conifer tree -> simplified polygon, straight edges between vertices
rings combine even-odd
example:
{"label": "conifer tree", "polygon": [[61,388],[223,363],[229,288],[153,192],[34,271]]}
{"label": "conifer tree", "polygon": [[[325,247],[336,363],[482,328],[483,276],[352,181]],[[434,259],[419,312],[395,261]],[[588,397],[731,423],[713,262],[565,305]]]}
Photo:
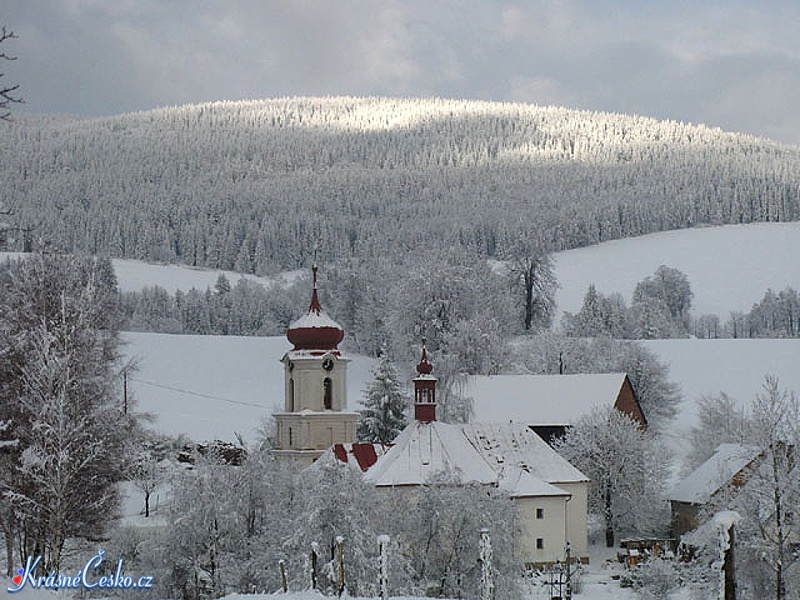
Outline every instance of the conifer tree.
{"label": "conifer tree", "polygon": [[358,424],[357,435],[359,441],[366,442],[387,444],[392,442],[405,426],[407,422],[407,409],[409,401],[398,378],[397,370],[386,352],[384,352],[377,367],[373,371],[374,379],[365,392],[365,409],[361,411],[361,417]]}

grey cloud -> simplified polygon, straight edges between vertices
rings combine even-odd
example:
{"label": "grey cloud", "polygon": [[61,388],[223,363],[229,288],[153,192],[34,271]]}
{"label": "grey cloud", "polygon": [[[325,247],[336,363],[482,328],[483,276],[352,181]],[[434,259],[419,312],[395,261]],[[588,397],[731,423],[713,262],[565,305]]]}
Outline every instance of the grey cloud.
{"label": "grey cloud", "polygon": [[653,3],[574,0],[511,3],[502,1],[326,0],[190,0],[40,0],[10,0],[6,23],[20,35],[13,50],[21,57],[8,72],[20,83],[28,103],[23,110],[100,115],[188,102],[295,95],[363,95],[440,96],[537,102],[698,122],[759,134],[794,143],[800,142],[800,124],[792,100],[800,87],[800,41],[795,34],[800,8],[795,2],[731,3],[672,1]]}

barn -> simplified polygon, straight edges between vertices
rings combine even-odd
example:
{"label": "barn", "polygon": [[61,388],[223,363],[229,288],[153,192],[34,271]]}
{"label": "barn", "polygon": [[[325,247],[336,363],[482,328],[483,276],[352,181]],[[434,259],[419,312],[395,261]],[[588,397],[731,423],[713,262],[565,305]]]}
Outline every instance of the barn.
{"label": "barn", "polygon": [[526,424],[548,443],[564,433],[566,429],[583,416],[598,407],[614,408],[629,416],[643,427],[647,427],[647,420],[626,373],[601,374],[473,376],[469,378],[467,393],[474,401],[474,420],[478,422],[513,422]]}

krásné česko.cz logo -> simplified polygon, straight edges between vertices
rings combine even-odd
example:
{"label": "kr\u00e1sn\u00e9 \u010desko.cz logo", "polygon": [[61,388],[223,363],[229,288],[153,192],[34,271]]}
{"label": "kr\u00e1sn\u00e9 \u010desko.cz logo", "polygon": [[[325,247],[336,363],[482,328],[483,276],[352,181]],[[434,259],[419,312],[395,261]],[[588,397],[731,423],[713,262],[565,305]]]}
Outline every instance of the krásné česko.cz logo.
{"label": "kr\u00e1sn\u00e9 \u010desko.cz logo", "polygon": [[103,562],[105,551],[100,549],[97,554],[88,560],[83,567],[72,576],[63,574],[53,571],[45,575],[37,575],[36,570],[41,560],[41,556],[34,558],[28,557],[25,567],[18,569],[17,573],[12,579],[13,586],[6,588],[8,592],[15,593],[29,586],[34,589],[76,589],[80,588],[89,589],[151,589],[153,580],[151,576],[134,577],[123,574],[124,559],[119,557],[114,574],[99,575],[92,572],[98,570]]}

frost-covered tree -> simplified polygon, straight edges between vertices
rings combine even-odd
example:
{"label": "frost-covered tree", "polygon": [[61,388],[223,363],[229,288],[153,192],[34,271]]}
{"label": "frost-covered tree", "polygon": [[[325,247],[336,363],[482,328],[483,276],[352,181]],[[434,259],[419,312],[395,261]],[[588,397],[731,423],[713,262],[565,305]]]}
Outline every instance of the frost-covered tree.
{"label": "frost-covered tree", "polygon": [[508,261],[508,270],[512,288],[521,299],[523,327],[525,331],[540,330],[550,326],[555,312],[555,293],[558,287],[550,254],[545,250],[537,233],[529,230],[516,233],[503,252]]}
{"label": "frost-covered tree", "polygon": [[597,408],[580,419],[555,444],[556,450],[589,477],[594,484],[589,499],[589,510],[600,518],[604,525],[606,543],[609,548],[614,545],[615,537],[621,534],[646,535],[658,533],[669,523],[665,498],[665,485],[670,467],[670,454],[660,441],[650,433],[642,430],[639,425],[628,416],[614,409]]}
{"label": "frost-covered tree", "polygon": [[797,508],[800,504],[800,472],[797,465],[797,453],[800,446],[800,402],[794,393],[780,389],[777,378],[767,376],[762,391],[757,395],[752,407],[753,442],[763,450],[763,460],[742,489],[735,502],[735,508],[743,517],[739,528],[744,564],[751,562],[766,567],[768,578],[759,582],[755,576],[751,584],[759,597],[771,596],[777,600],[788,598],[800,588],[800,553],[796,544],[800,536],[800,518],[797,514]]}
{"label": "frost-covered tree", "polygon": [[738,402],[723,392],[704,396],[697,400],[697,415],[694,425],[689,429],[688,436],[690,447],[684,462],[684,470],[689,473],[712,456],[719,445],[725,443],[751,444],[753,427],[749,414]]}
{"label": "frost-covered tree", "polygon": [[675,560],[658,557],[651,557],[645,562],[638,565],[632,574],[633,584],[639,596],[645,600],[668,600],[672,593],[679,585],[678,568]]}
{"label": "frost-covered tree", "polygon": [[688,332],[693,293],[687,276],[677,269],[661,265],[652,276],[646,278],[638,283],[633,294],[632,309],[639,313],[634,317],[640,332],[640,337],[677,337],[677,332]]}
{"label": "frost-covered tree", "polygon": [[379,363],[373,371],[373,380],[364,392],[365,398],[363,402],[365,409],[360,412],[360,417],[357,427],[357,439],[363,442],[390,444],[406,425],[410,401],[399,378],[395,366],[385,351],[381,357]]}
{"label": "frost-covered tree", "polygon": [[598,292],[593,284],[587,290],[581,310],[576,314],[565,313],[563,319],[563,327],[566,335],[573,337],[592,337],[607,336],[617,339],[629,338],[631,334],[629,320],[628,310],[621,295],[616,293],[606,296]]}
{"label": "frost-covered tree", "polygon": [[[302,473],[299,480],[295,508],[294,530],[287,540],[286,545],[293,564],[301,565],[315,542],[320,548],[320,574],[319,588],[323,591],[333,592],[337,590],[338,579],[337,550],[337,537],[344,537],[345,585],[351,595],[368,595],[376,592],[377,535],[386,531],[378,531],[378,501],[375,488],[363,481],[361,474],[337,459],[331,454],[325,454],[313,466]],[[296,586],[305,586],[307,582],[305,571],[295,570],[292,575]]]}
{"label": "frost-covered tree", "polygon": [[128,475],[135,488],[144,494],[144,516],[149,518],[151,511],[151,495],[167,480],[169,473],[169,465],[166,460],[168,453],[167,440],[159,439],[154,435],[144,435],[138,440],[138,448],[134,451],[128,471]]}
{"label": "frost-covered tree", "polygon": [[478,597],[481,573],[479,560],[480,530],[486,528],[492,535],[493,564],[495,572],[495,596],[498,600],[518,598],[517,580],[519,575],[513,547],[514,532],[518,526],[517,512],[512,500],[505,493],[492,487],[475,484],[456,483],[452,474],[441,473],[419,490],[413,510],[403,511],[400,517],[401,536],[406,544],[405,552],[409,554],[415,585],[421,593],[434,594],[444,597]]}
{"label": "frost-covered tree", "polygon": [[[0,119],[4,120],[8,120],[11,114],[9,108],[11,104],[21,102],[21,99],[15,94],[19,88],[19,84],[6,84],[0,83]],[[7,29],[5,25],[0,28],[0,43],[17,37],[14,32]],[[15,56],[0,52],[0,59],[9,60],[16,60]],[[0,79],[6,74],[0,72]]]}
{"label": "frost-covered tree", "polygon": [[545,332],[514,345],[515,363],[520,370],[535,374],[558,374],[623,372],[627,374],[648,421],[648,428],[659,432],[675,414],[681,398],[680,388],[669,379],[669,370],[654,353],[636,341],[620,341],[605,337],[586,339],[566,337],[558,333]]}
{"label": "frost-covered tree", "polygon": [[78,258],[35,255],[14,264],[0,291],[3,318],[0,322],[0,396],[12,422],[13,436],[19,443],[4,460],[3,498],[13,504],[21,556],[42,554],[46,569],[59,569],[64,543],[73,536],[97,538],[105,533],[117,503],[116,483],[121,477],[125,456],[123,440],[134,428],[131,416],[124,414],[115,390],[119,339],[115,328],[114,291],[103,285],[96,269],[97,262]]}

